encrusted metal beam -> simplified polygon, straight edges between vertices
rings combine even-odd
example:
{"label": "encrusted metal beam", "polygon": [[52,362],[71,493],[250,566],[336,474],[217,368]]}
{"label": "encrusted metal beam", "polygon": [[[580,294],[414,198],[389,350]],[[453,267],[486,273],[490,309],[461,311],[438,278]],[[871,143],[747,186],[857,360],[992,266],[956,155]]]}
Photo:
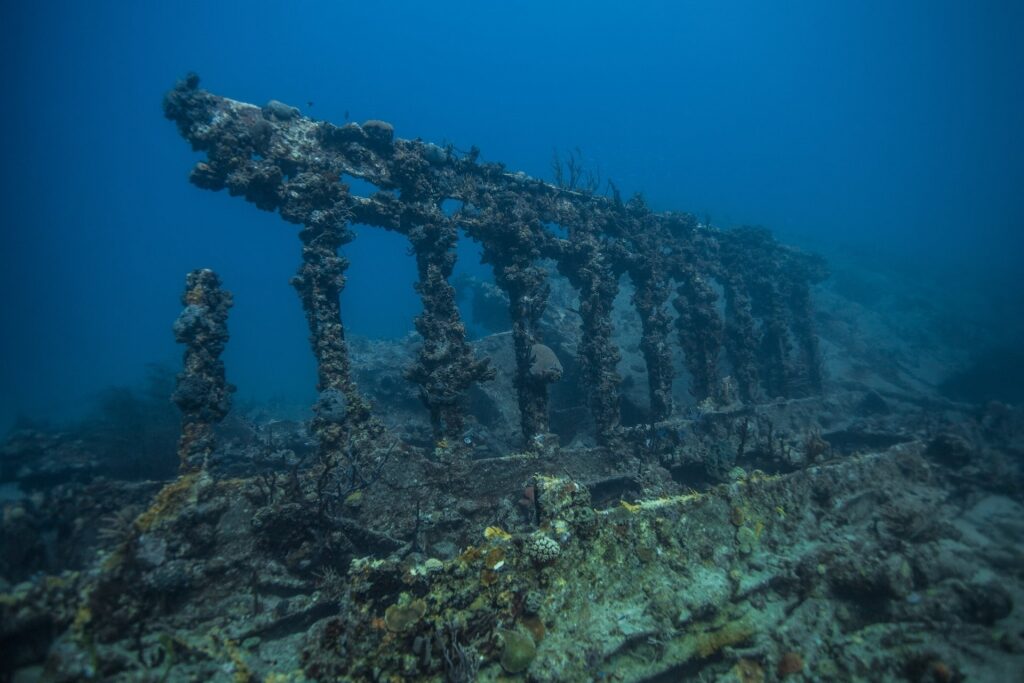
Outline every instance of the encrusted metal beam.
{"label": "encrusted metal beam", "polygon": [[[417,360],[406,375],[418,385],[438,438],[457,436],[465,421],[465,396],[472,385],[492,377],[487,361],[473,358],[450,281],[459,229],[481,245],[485,261],[493,265],[496,284],[509,295],[516,360],[516,384],[524,438],[529,443],[549,430],[547,386],[561,371],[538,371],[537,357],[552,354],[544,344],[538,325],[548,298],[547,262],[552,262],[579,292],[582,322],[578,361],[600,440],[611,444],[619,432],[618,350],[612,341],[612,310],[622,274],[628,273],[636,289],[633,301],[642,325],[641,349],[648,368],[651,422],[667,418],[672,413],[672,360],[667,303],[673,289],[678,343],[683,349],[693,395],[699,400],[712,396],[722,376],[722,349],[744,400],[818,390],[822,381],[809,287],[825,276],[819,260],[780,245],[762,230],[721,231],[699,223],[687,214],[651,212],[639,197],[629,202],[547,183],[493,164],[479,163],[476,149],[467,154],[421,141],[396,138],[391,125],[378,121],[338,126],[302,116],[298,109],[273,101],[262,107],[217,96],[198,88],[198,78],[190,75],[165,96],[165,113],[204,158],[192,171],[191,181],[201,187],[242,196],[260,208],[279,211],[286,220],[303,225],[304,265],[295,281],[304,301],[320,369],[321,391],[336,389],[351,403],[360,400],[350,380],[337,295],[344,283],[345,260],[336,251],[351,238],[347,223],[357,222],[405,234],[416,259],[423,310],[415,323],[423,343]],[[364,180],[378,188],[366,197],[350,193],[347,177]],[[462,207],[448,215],[440,209],[446,200],[455,200]],[[545,227],[553,223],[564,230],[564,237]],[[724,317],[719,311],[719,290],[725,297]]]}

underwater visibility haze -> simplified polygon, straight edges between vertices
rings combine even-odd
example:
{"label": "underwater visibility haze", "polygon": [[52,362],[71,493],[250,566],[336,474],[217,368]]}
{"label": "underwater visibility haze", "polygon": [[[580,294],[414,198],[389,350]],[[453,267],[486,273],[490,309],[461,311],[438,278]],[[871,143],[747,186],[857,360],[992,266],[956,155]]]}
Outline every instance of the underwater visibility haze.
{"label": "underwater visibility haze", "polygon": [[507,2],[359,2],[22,3],[0,9],[4,74],[3,285],[0,385],[0,681],[921,681],[1013,681],[1024,666],[1024,271],[1023,5],[1011,2]]}

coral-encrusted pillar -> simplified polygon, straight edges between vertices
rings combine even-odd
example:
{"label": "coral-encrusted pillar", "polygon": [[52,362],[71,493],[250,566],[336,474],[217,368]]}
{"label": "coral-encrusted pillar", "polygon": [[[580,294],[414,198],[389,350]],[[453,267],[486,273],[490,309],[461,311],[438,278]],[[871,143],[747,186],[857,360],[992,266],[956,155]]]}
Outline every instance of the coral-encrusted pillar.
{"label": "coral-encrusted pillar", "polygon": [[546,274],[542,268],[530,265],[529,260],[519,259],[510,263],[495,267],[495,279],[505,290],[509,297],[513,339],[516,361],[515,385],[517,390],[521,426],[524,438],[529,446],[535,437],[544,436],[549,432],[548,397],[548,384],[553,378],[546,374],[533,372],[535,357],[535,351],[542,342],[539,323],[548,299],[550,288],[546,281]]}
{"label": "coral-encrusted pillar", "polygon": [[789,266],[791,277],[786,288],[790,306],[791,324],[801,356],[801,362],[807,385],[805,389],[806,393],[821,393],[823,386],[823,364],[817,335],[814,328],[814,312],[811,294],[811,285],[823,281],[829,274],[823,258],[800,254],[792,258],[797,262]]}
{"label": "coral-encrusted pillar", "polygon": [[678,312],[677,327],[679,341],[685,355],[685,361],[691,376],[690,393],[699,401],[710,396],[717,374],[718,356],[721,348],[723,335],[723,324],[716,310],[717,294],[708,282],[691,268],[684,267],[677,276],[679,284],[673,304]]}
{"label": "coral-encrusted pillar", "polygon": [[632,301],[641,321],[641,333],[640,348],[644,357],[648,375],[649,419],[652,423],[669,419],[673,408],[672,384],[675,376],[671,347],[669,339],[670,319],[665,308],[670,294],[670,279],[668,274],[671,237],[669,221],[655,220],[642,196],[638,195],[621,207],[617,222],[621,230],[629,234],[633,249],[626,252],[622,259],[635,289]]}
{"label": "coral-encrusted pillar", "polygon": [[650,411],[650,420],[654,422],[667,419],[672,411],[672,384],[674,377],[671,350],[668,340],[669,318],[663,307],[669,296],[668,281],[655,254],[650,254],[630,272],[635,286],[633,302],[641,320],[642,330],[640,346],[648,371]]}
{"label": "coral-encrusted pillar", "polygon": [[612,340],[613,323],[611,315],[618,288],[618,280],[602,251],[599,241],[588,235],[572,245],[566,261],[559,264],[560,269],[579,292],[582,323],[582,335],[578,350],[578,364],[587,389],[590,408],[596,426],[598,440],[603,444],[611,444],[620,423],[618,388],[621,379],[615,369],[621,356]]}
{"label": "coral-encrusted pillar", "polygon": [[186,345],[183,368],[177,379],[177,386],[172,399],[182,412],[182,430],[178,450],[181,472],[190,472],[202,468],[214,447],[214,426],[226,416],[230,406],[230,395],[235,387],[226,383],[224,365],[220,358],[229,337],[226,324],[228,310],[232,304],[232,295],[221,288],[220,280],[212,270],[203,269],[190,272],[187,276],[182,302],[185,307],[174,324],[173,330],[177,341]]}
{"label": "coral-encrusted pillar", "polygon": [[415,319],[415,326],[424,341],[416,363],[407,370],[406,377],[420,386],[420,397],[429,411],[435,438],[458,442],[463,436],[466,392],[475,383],[492,379],[496,373],[487,360],[476,360],[465,336],[465,328],[456,305],[455,292],[449,281],[456,260],[455,249],[457,234],[455,226],[447,221],[440,220],[410,228],[407,233],[416,258],[419,276],[416,288],[423,304],[423,312]]}
{"label": "coral-encrusted pillar", "polygon": [[353,408],[362,407],[362,401],[350,379],[350,364],[340,313],[340,294],[345,284],[344,272],[348,265],[348,261],[337,253],[341,245],[351,240],[351,233],[344,224],[334,221],[324,221],[315,225],[308,225],[299,233],[303,244],[302,255],[303,261],[292,282],[300,296],[310,331],[310,343],[317,361],[319,394],[311,426],[322,453],[339,453],[345,447],[345,429]]}
{"label": "coral-encrusted pillar", "polygon": [[763,331],[760,354],[764,369],[763,380],[768,397],[785,397],[789,395],[789,384],[792,373],[789,364],[789,358],[792,348],[792,344],[788,324],[788,313],[785,298],[778,284],[766,276],[759,276],[759,284],[755,291],[754,303],[757,311],[763,319]]}
{"label": "coral-encrusted pillar", "polygon": [[726,265],[719,276],[724,288],[726,303],[726,318],[724,328],[724,340],[726,353],[732,366],[734,377],[742,400],[747,403],[753,402],[757,395],[759,382],[756,354],[759,342],[756,324],[752,311],[752,304],[742,272],[732,266]]}

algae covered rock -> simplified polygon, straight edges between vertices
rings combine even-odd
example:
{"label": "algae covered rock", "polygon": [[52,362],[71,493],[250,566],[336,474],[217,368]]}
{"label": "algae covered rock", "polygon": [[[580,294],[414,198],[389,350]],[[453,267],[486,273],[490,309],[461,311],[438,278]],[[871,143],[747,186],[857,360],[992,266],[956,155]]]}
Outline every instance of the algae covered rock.
{"label": "algae covered rock", "polygon": [[503,648],[500,662],[502,667],[506,672],[514,674],[525,671],[530,665],[536,656],[536,647],[532,638],[528,635],[515,631],[503,631],[501,634],[503,642]]}
{"label": "algae covered rock", "polygon": [[422,599],[416,599],[406,604],[395,604],[388,607],[385,612],[384,622],[389,631],[397,633],[408,631],[421,620],[426,610],[426,605]]}

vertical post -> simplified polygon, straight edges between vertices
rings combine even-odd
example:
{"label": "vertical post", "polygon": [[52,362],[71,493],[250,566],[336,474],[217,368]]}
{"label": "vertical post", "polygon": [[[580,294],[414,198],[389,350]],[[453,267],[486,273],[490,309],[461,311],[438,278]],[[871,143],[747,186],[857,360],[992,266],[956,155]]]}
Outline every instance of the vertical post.
{"label": "vertical post", "polygon": [[620,421],[618,388],[620,381],[616,368],[620,355],[612,340],[612,311],[618,288],[618,280],[603,253],[599,242],[594,236],[579,234],[565,260],[558,265],[579,293],[582,324],[582,337],[578,351],[578,360],[582,376],[589,393],[590,405],[600,444],[612,443]]}
{"label": "vertical post", "polygon": [[815,329],[813,303],[811,293],[811,285],[824,280],[828,275],[827,267],[822,259],[802,254],[794,254],[789,269],[790,277],[787,288],[791,319],[791,324],[801,355],[801,363],[806,380],[808,393],[821,393],[823,386],[823,366],[818,337]]}
{"label": "vertical post", "polygon": [[685,355],[685,361],[691,376],[691,394],[699,401],[709,397],[717,375],[717,362],[722,343],[723,325],[716,309],[717,294],[711,286],[690,267],[685,267],[681,273],[676,297],[672,303],[679,313],[677,321],[679,341]]}
{"label": "vertical post", "polygon": [[751,301],[744,278],[737,262],[730,262],[722,265],[720,276],[725,291],[726,305],[726,317],[724,331],[725,350],[731,364],[741,399],[747,403],[752,402],[757,395],[759,379],[756,358],[758,336],[751,306]]}
{"label": "vertical post", "polygon": [[631,272],[635,288],[633,302],[640,317],[642,329],[640,345],[647,366],[650,409],[650,422],[666,420],[672,412],[672,384],[674,377],[671,349],[668,342],[669,319],[664,309],[664,305],[668,298],[668,281],[654,254],[644,254]]}
{"label": "vertical post", "polygon": [[623,258],[634,286],[633,304],[641,321],[641,334],[640,347],[647,368],[649,401],[649,421],[653,423],[669,419],[673,409],[672,385],[675,377],[671,347],[668,338],[670,323],[665,307],[670,289],[668,270],[673,223],[655,218],[641,195],[636,195],[624,205],[618,199],[615,204],[620,229],[628,235],[632,247]]}
{"label": "vertical post", "polygon": [[363,407],[363,403],[350,377],[350,364],[340,312],[340,294],[345,284],[346,259],[337,253],[341,245],[351,240],[351,234],[344,221],[338,220],[306,225],[299,235],[303,243],[302,264],[291,282],[300,296],[310,332],[310,343],[317,361],[318,379],[318,397],[311,426],[313,432],[317,437],[321,454],[336,454],[344,450],[347,425],[355,408]]}
{"label": "vertical post", "polygon": [[178,342],[186,345],[182,372],[177,376],[177,386],[172,399],[182,412],[182,429],[178,449],[180,469],[184,473],[203,468],[214,447],[214,426],[226,416],[230,406],[230,395],[235,387],[226,383],[224,365],[220,358],[229,337],[226,324],[228,310],[232,304],[232,295],[221,288],[220,280],[212,270],[202,269],[190,272],[186,278],[186,288],[181,300],[185,308],[174,323],[173,331]]}
{"label": "vertical post", "polygon": [[499,266],[499,261],[492,258],[495,262],[495,280],[509,295],[513,340],[516,362],[516,375],[515,379],[522,432],[528,444],[535,437],[549,433],[548,394],[547,385],[557,378],[544,373],[534,373],[535,352],[542,343],[539,322],[544,311],[550,290],[544,269],[530,264],[529,259],[519,258]]}
{"label": "vertical post", "polygon": [[419,385],[421,399],[429,411],[435,437],[460,442],[464,429],[465,393],[474,383],[491,379],[496,375],[488,359],[477,361],[465,337],[465,326],[461,319],[455,299],[455,291],[449,281],[456,259],[455,250],[457,231],[454,225],[443,219],[410,228],[407,232],[416,258],[419,276],[416,288],[423,305],[423,312],[415,319],[415,326],[424,341],[416,363],[407,370],[406,377]]}
{"label": "vertical post", "polygon": [[786,303],[777,283],[765,274],[760,274],[755,284],[756,298],[759,313],[763,320],[763,332],[761,344],[761,359],[764,370],[764,385],[769,397],[785,397],[789,395],[789,382],[791,373],[789,359],[792,347],[789,331]]}

